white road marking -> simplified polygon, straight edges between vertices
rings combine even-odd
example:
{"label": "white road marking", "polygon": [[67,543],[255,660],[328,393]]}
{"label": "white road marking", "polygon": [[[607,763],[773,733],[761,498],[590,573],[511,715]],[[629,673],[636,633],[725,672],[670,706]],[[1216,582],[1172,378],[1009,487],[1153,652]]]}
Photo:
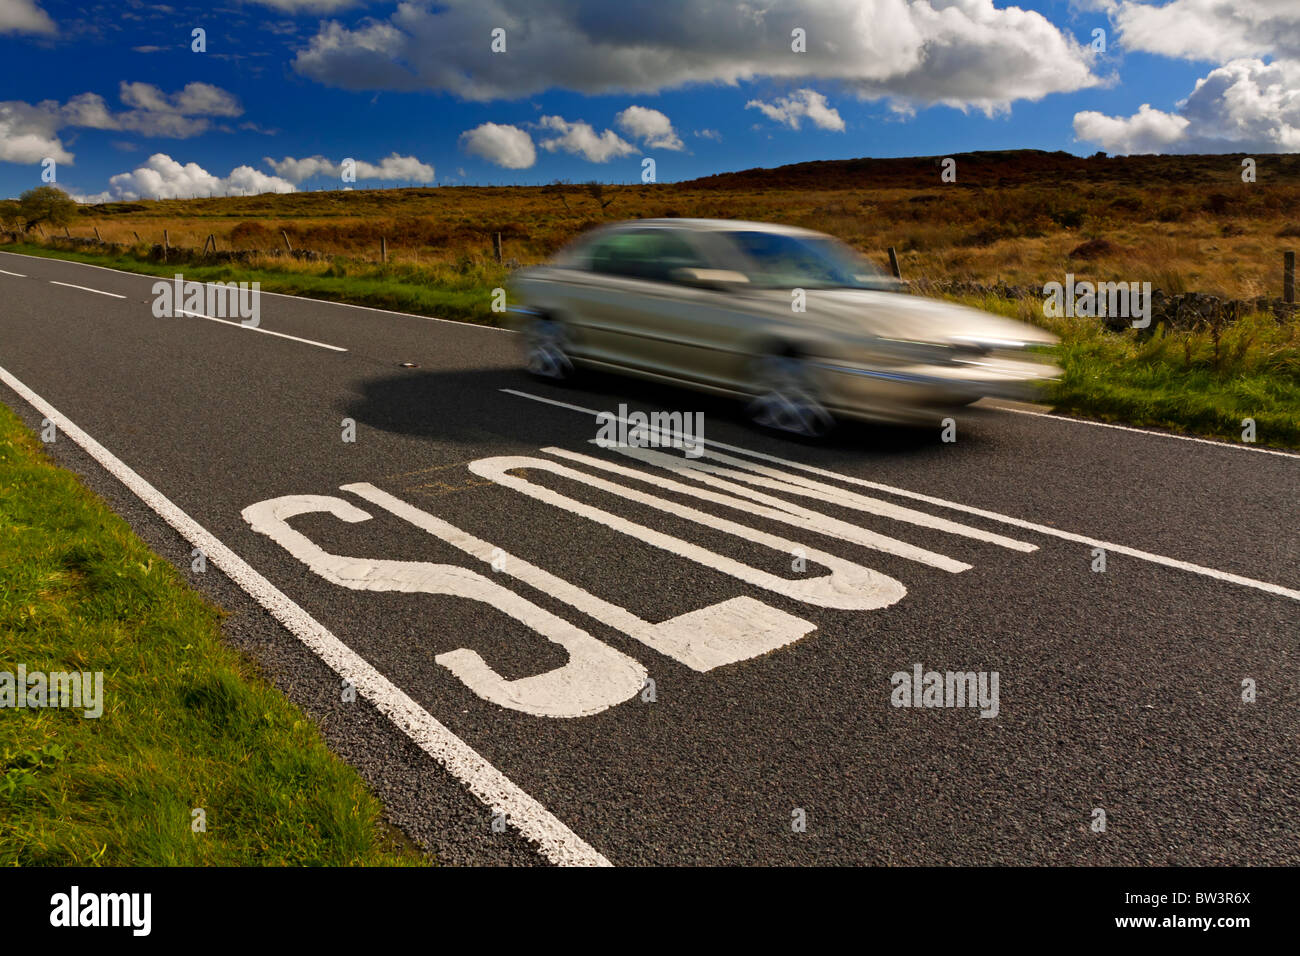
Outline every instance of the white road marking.
{"label": "white road marking", "polygon": [[[454,324],[462,327],[482,329],[497,332],[513,332],[514,330],[505,327],[485,325],[378,308],[343,302],[319,299],[305,296],[261,290],[261,294],[293,299],[321,304],[374,312],[435,322]],[[94,264],[58,258],[0,251],[0,255],[7,255],[62,263],[113,272],[117,274],[155,281],[165,277],[148,274],[130,272]],[[213,285],[210,281],[204,285]]]}
{"label": "white road marking", "polygon": [[[718,484],[740,494],[741,498],[709,491],[556,447],[547,447],[543,452],[627,477],[651,483],[656,487],[720,504],[743,512],[796,526],[953,573],[969,570],[971,565],[767,495],[726,482]],[[621,447],[616,449],[636,459],[669,468],[680,459],[646,449]]]}
{"label": "white road marking", "polygon": [[15,277],[27,277],[26,275],[8,271],[4,270],[0,270],[0,274],[8,275]]}
{"label": "white road marking", "polygon": [[610,865],[608,860],[438,721],[241,558],[134,471],[2,367],[0,380],[49,420],[203,554],[231,580],[268,611],[336,673],[349,681],[404,733],[458,780],[485,806],[506,814],[507,821],[535,845],[548,860],[559,865]]}
{"label": "white road marking", "polygon": [[342,490],[356,494],[478,559],[500,568],[500,572],[514,577],[699,672],[753,658],[793,643],[816,629],[816,625],[748,597],[738,597],[653,624],[558,577],[480,539],[369,484],[357,483],[342,486]]}
{"label": "white road marking", "polygon": [[[706,445],[726,449],[789,468],[954,510],[1069,541],[1099,548],[1156,564],[1247,587],[1300,602],[1300,591],[1275,584],[1128,547],[947,500],[847,475],[710,439],[698,439]],[[601,411],[509,389],[501,391],[531,400],[575,411],[595,417]],[[675,435],[683,439],[691,436]]]}
{"label": "white road marking", "polygon": [[1113,429],[1216,446],[1215,447],[1249,451],[1291,458],[1300,458],[1300,454],[1273,449],[1259,447],[1249,444],[1237,444],[1225,441],[1202,438],[1090,420],[1055,414],[999,405],[997,410],[1035,417],[1048,418],[1053,420]]}
{"label": "white road marking", "polygon": [[73,284],[51,280],[47,280],[52,284],[63,286],[107,296],[123,299],[127,298],[127,296]]}
{"label": "white road marking", "polygon": [[[895,604],[907,594],[906,588],[892,577],[816,549],[587,474],[549,460],[522,456],[504,456],[475,460],[468,465],[470,472],[526,495],[568,511],[745,582],[798,601],[819,607],[846,610],[875,610]],[[802,552],[808,561],[829,569],[829,574],[796,580],[785,578],[755,568],[699,546],[578,501],[509,473],[520,468],[546,471],[735,536],[789,555]]]}
{"label": "white road marking", "polygon": [[[1035,545],[923,513],[752,463],[706,449],[704,454],[713,459],[739,465],[744,471],[718,467],[697,459],[683,458],[637,448],[616,447],[617,452],[646,461],[708,485],[724,488],[744,497],[769,504],[802,518],[818,513],[713,476],[733,477],[740,481],[793,495],[811,497],[845,507],[997,545],[1013,550],[1031,552],[1039,550]],[[573,454],[556,450],[557,454]]]}
{"label": "white road marking", "polygon": [[250,330],[315,346],[339,352],[347,352],[348,349],[324,343],[266,329],[259,326],[250,326],[234,320],[212,317],[200,313],[183,310],[176,310],[178,314],[201,318]]}
{"label": "white road marking", "polygon": [[634,697],[645,685],[647,672],[641,664],[489,578],[463,567],[428,562],[359,558],[328,553],[287,523],[289,519],[303,514],[326,513],[351,524],[371,519],[370,515],[343,499],[313,495],[294,495],[263,501],[245,508],[241,514],[254,530],[269,537],[315,573],[333,584],[356,590],[443,594],[470,600],[497,609],[564,649],[570,658],[564,665],[536,675],[509,681],[490,668],[479,654],[463,647],[435,656],[435,662],[449,670],[478,696],[496,705],[536,716],[566,718],[589,716]]}

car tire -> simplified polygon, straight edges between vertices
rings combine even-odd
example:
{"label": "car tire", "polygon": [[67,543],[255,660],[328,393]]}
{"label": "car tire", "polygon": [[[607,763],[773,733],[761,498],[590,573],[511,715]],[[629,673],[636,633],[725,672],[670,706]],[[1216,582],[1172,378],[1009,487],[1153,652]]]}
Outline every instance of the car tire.
{"label": "car tire", "polygon": [[569,341],[567,331],[562,323],[549,318],[540,318],[531,323],[525,333],[525,366],[528,372],[535,377],[554,382],[570,380],[574,373],[574,367],[569,355]]}
{"label": "car tire", "polygon": [[834,426],[834,419],[821,403],[805,360],[792,352],[767,354],[754,361],[751,372],[751,399],[747,407],[750,420],[760,427],[805,438],[816,439],[825,436]]}

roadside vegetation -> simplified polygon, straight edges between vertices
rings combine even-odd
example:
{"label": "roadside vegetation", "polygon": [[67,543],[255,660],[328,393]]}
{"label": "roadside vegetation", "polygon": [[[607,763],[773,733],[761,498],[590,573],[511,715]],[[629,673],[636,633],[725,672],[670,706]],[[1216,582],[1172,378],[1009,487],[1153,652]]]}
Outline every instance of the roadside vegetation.
{"label": "roadside vegetation", "polygon": [[[427,859],[382,819],[380,806],[355,771],[329,752],[313,724],[220,639],[219,612],[204,601],[169,563],[153,554],[105,504],[46,458],[39,442],[9,409],[0,404],[0,672],[103,672],[102,716],[87,718],[81,708],[0,708],[0,865],[419,865]],[[204,810],[206,832],[194,832],[195,809]]]}
{"label": "roadside vegetation", "polygon": [[[1031,290],[1073,274],[1081,280],[1147,282],[1167,295],[1195,292],[1243,301],[1281,296],[1282,251],[1300,245],[1300,155],[1260,157],[1254,182],[1243,182],[1240,156],[1075,157],[1064,153],[1015,151],[957,155],[957,183],[942,183],[937,159],[830,161],[726,174],[679,184],[619,185],[557,183],[536,187],[456,187],[337,191],[222,198],[119,203],[80,207],[72,226],[23,228],[32,217],[0,203],[0,218],[21,242],[0,248],[72,258],[165,277],[179,270],[199,280],[258,280],[264,289],[485,323],[500,320],[490,309],[491,290],[505,285],[511,268],[540,262],[578,234],[604,222],[647,217],[710,217],[785,222],[831,232],[886,267],[888,247],[896,248],[904,278],[936,283],[1019,286]],[[1063,336],[1064,382],[1048,399],[1062,412],[1241,440],[1243,418],[1255,419],[1259,444],[1300,446],[1297,354],[1300,319],[1256,314],[1224,328],[1208,323],[1182,330],[1107,332],[1095,321],[1047,320],[1031,299],[994,299],[975,294],[960,299],[1050,327]],[[198,254],[211,235],[220,256]],[[500,234],[503,260],[497,263],[492,242]],[[172,248],[162,253],[164,230]]]}

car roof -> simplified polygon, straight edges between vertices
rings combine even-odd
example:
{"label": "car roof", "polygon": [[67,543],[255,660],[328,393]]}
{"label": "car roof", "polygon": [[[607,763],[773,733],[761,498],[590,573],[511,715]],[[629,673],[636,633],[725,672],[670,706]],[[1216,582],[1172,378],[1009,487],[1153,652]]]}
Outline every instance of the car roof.
{"label": "car roof", "polygon": [[639,226],[670,226],[695,231],[740,231],[809,236],[818,236],[822,234],[812,230],[783,224],[733,220],[698,218],[660,218],[629,220],[612,225],[608,228],[627,228]]}

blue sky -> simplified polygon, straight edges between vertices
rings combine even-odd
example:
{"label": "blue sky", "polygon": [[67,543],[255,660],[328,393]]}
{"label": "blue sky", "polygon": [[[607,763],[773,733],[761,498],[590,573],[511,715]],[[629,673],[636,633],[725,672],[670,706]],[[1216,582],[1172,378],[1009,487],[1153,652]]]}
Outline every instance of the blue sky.
{"label": "blue sky", "polygon": [[[0,196],[40,185],[44,160],[54,159],[57,185],[82,198],[101,199],[340,187],[345,157],[355,159],[357,185],[639,181],[644,157],[654,158],[658,180],[670,181],[761,165],[862,156],[940,155],[978,149],[1031,148],[1077,152],[1287,152],[1300,150],[1300,0],[1031,0],[1017,4],[989,0],[471,0],[372,3],[361,0],[222,0],[215,4],[125,2],[85,5],[53,0],[0,0]],[[492,30],[504,29],[505,51],[492,52]],[[192,51],[194,28],[206,30],[204,51]],[[792,51],[794,29],[804,30],[805,51]],[[1106,50],[1093,49],[1097,28],[1105,31]]]}

